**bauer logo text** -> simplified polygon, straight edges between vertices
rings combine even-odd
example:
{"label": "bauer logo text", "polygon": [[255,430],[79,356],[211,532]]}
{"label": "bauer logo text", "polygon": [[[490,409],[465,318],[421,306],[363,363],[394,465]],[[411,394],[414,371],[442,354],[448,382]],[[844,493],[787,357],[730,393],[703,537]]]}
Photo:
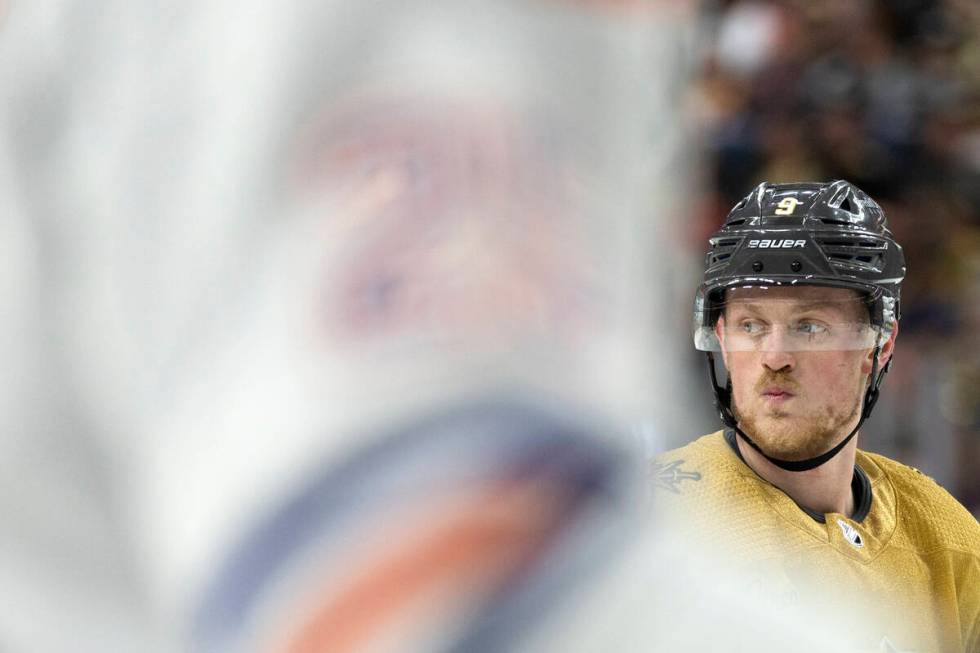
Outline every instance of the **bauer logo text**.
{"label": "bauer logo text", "polygon": [[804,240],[772,240],[764,239],[762,240],[750,240],[748,244],[748,248],[761,248],[782,249],[801,248],[805,247],[806,241]]}

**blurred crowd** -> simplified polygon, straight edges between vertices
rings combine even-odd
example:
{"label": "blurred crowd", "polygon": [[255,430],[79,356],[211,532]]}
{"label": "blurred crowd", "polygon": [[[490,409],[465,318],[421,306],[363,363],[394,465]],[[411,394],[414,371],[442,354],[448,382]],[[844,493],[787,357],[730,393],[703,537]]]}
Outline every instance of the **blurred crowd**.
{"label": "blurred crowd", "polygon": [[897,354],[876,414],[864,430],[862,447],[891,455],[932,475],[977,515],[980,511],[980,353],[977,335],[980,325],[980,4],[972,0],[853,0],[805,1],[721,0],[705,4],[705,50],[690,100],[701,161],[696,184],[703,189],[689,235],[692,254],[700,257],[707,236],[719,225],[727,210],[759,182],[848,179],[881,203],[899,242],[905,246],[908,272],[903,288],[901,332]]}

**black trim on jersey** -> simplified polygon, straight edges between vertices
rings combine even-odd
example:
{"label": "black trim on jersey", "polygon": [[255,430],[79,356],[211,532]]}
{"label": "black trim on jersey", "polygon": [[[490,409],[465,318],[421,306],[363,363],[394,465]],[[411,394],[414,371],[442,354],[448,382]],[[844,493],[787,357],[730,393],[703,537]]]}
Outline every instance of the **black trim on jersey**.
{"label": "black trim on jersey", "polygon": [[855,503],[855,511],[850,520],[861,524],[870,512],[873,497],[871,484],[870,480],[864,471],[859,465],[855,464],[855,473],[851,485]]}
{"label": "black trim on jersey", "polygon": [[[870,480],[864,471],[859,465],[855,464],[851,485],[852,494],[855,506],[855,510],[851,520],[860,524],[867,516],[870,511],[873,497]],[[727,444],[742,462],[749,466],[738,447],[736,440],[736,432],[732,429],[725,429],[724,438]],[[824,524],[826,520],[824,515],[797,503],[798,507],[809,516],[819,523]]]}

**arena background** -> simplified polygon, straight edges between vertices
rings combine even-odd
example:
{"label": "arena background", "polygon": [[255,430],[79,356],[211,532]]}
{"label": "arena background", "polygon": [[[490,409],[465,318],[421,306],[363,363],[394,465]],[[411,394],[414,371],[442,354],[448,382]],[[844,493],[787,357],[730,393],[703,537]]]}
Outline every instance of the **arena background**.
{"label": "arena background", "polygon": [[[119,0],[0,4],[0,182],[3,274],[0,344],[7,371],[0,398],[0,572],[0,648],[13,651],[328,650],[387,650],[711,650],[730,645],[754,616],[738,585],[698,576],[652,535],[656,525],[642,506],[647,456],[718,428],[700,358],[690,345],[690,317],[705,241],[732,205],[758,181],[849,178],[882,202],[909,260],[898,354],[862,446],[898,457],[937,478],[975,512],[980,509],[978,180],[980,145],[978,9],[973,1],[695,2],[628,0],[397,2],[177,2],[162,8]],[[786,615],[752,638],[756,650],[835,650],[817,619],[810,630]]]}

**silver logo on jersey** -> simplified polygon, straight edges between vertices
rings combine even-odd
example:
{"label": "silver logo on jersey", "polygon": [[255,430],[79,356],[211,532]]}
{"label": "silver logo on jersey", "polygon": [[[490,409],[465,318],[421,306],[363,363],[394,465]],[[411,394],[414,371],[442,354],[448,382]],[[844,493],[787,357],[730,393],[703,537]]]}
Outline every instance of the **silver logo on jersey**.
{"label": "silver logo on jersey", "polygon": [[674,493],[680,494],[679,484],[684,480],[698,481],[702,478],[700,472],[680,470],[679,466],[684,463],[683,459],[670,462],[669,464],[657,463],[652,463],[652,475],[655,486],[666,489]]}
{"label": "silver logo on jersey", "polygon": [[856,529],[842,519],[838,519],[837,522],[841,529],[846,540],[857,548],[861,548],[864,546],[860,535]]}

